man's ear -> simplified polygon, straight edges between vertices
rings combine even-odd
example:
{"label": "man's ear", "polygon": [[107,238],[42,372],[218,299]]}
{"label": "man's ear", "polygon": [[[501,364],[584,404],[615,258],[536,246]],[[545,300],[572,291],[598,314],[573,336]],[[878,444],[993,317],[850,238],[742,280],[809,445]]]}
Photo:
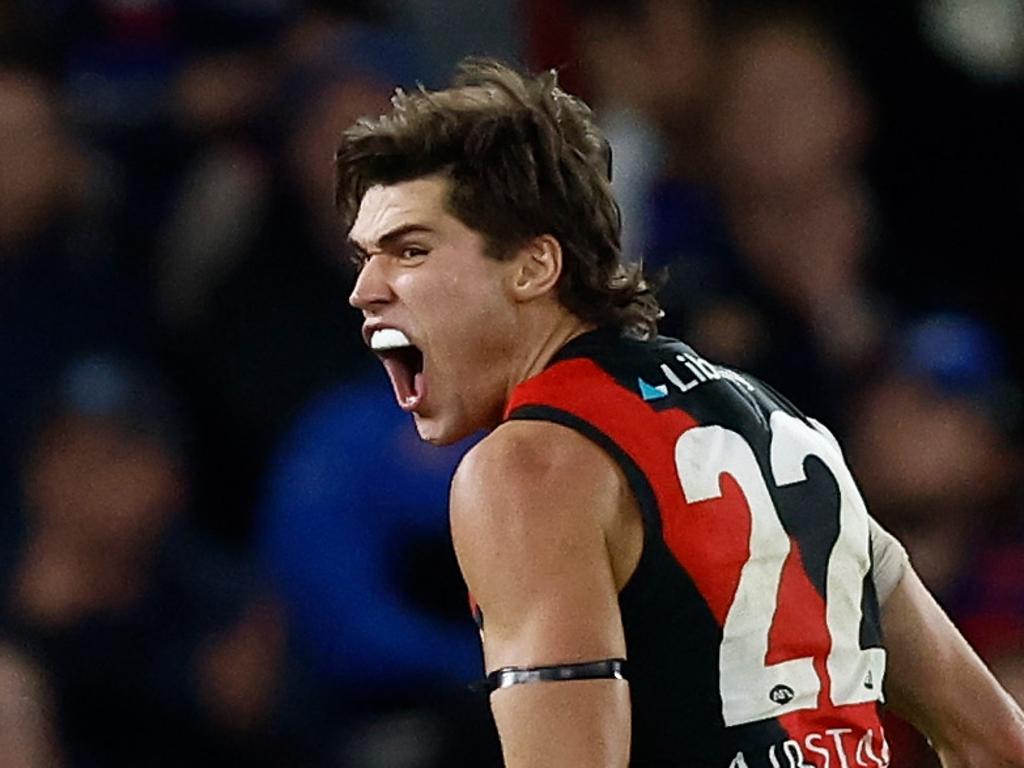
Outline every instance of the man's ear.
{"label": "man's ear", "polygon": [[563,257],[561,246],[555,237],[546,234],[532,238],[516,253],[511,287],[514,297],[520,301],[528,301],[547,293],[553,293],[562,273]]}

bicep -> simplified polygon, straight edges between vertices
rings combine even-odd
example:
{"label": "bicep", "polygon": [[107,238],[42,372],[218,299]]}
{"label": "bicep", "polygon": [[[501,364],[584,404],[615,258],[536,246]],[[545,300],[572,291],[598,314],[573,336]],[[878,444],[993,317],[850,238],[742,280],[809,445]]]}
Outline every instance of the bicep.
{"label": "bicep", "polygon": [[[561,426],[512,423],[503,428],[502,441],[483,446],[458,471],[452,492],[452,529],[459,560],[468,585],[482,613],[485,660],[488,673],[503,667],[530,667],[563,665],[625,657],[626,650],[612,565],[601,519],[618,497],[617,481],[600,449]],[[508,765],[625,765],[629,738],[629,702],[627,685],[618,679],[525,683],[494,692],[492,703]]]}
{"label": "bicep", "polygon": [[[488,672],[506,666],[546,666],[625,656],[625,645],[618,608],[616,589],[601,532],[584,526],[543,525],[540,531],[518,529],[502,541],[476,542],[468,548],[483,551],[461,558],[467,582],[482,613],[485,660]],[[463,553],[468,546],[460,543]]]}

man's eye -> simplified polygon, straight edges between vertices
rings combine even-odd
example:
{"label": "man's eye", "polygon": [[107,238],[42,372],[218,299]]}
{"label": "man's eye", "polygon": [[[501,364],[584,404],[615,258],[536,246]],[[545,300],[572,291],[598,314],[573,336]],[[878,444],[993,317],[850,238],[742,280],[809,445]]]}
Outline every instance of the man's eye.
{"label": "man's eye", "polygon": [[401,249],[401,257],[404,259],[413,259],[427,255],[428,251],[424,248],[416,246],[406,246]]}

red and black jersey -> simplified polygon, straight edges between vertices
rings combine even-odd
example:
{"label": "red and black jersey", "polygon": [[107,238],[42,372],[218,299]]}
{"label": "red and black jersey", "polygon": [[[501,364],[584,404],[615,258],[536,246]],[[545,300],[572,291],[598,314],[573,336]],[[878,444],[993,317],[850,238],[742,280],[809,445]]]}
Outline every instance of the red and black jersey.
{"label": "red and black jersey", "polygon": [[644,547],[637,569],[620,595],[633,709],[632,767],[795,768],[799,766],[886,766],[890,759],[878,715],[885,664],[871,565],[867,511],[832,436],[761,381],[709,362],[675,339],[633,340],[602,329],[576,338],[560,351],[542,373],[517,386],[506,409],[506,419],[548,420],[574,429],[604,448],[624,471],[644,516]]}

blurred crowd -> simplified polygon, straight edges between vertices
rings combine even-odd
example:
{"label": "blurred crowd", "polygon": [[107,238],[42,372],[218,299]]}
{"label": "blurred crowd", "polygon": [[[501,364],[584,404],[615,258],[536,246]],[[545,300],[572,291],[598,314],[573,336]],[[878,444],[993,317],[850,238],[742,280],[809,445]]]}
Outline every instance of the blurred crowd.
{"label": "blurred crowd", "polygon": [[[495,55],[534,69],[558,67],[563,84],[587,99],[610,138],[627,254],[663,280],[664,332],[683,337],[708,357],[756,373],[837,432],[874,515],[902,538],[923,578],[1018,700],[1024,701],[1024,321],[1010,274],[1024,243],[1024,10],[1015,0],[932,0],[913,3],[671,0],[334,0],[10,0],[0,6],[0,764],[33,768],[205,765],[422,768],[499,765],[486,700],[468,688],[482,672],[476,635],[447,535],[447,481],[466,444],[441,450],[422,446],[359,338],[359,317],[345,302],[352,281],[333,207],[333,155],[339,132],[360,115],[381,113],[394,86],[442,85],[457,58],[470,53]],[[895,720],[889,732],[899,766],[930,766],[926,748]]]}

